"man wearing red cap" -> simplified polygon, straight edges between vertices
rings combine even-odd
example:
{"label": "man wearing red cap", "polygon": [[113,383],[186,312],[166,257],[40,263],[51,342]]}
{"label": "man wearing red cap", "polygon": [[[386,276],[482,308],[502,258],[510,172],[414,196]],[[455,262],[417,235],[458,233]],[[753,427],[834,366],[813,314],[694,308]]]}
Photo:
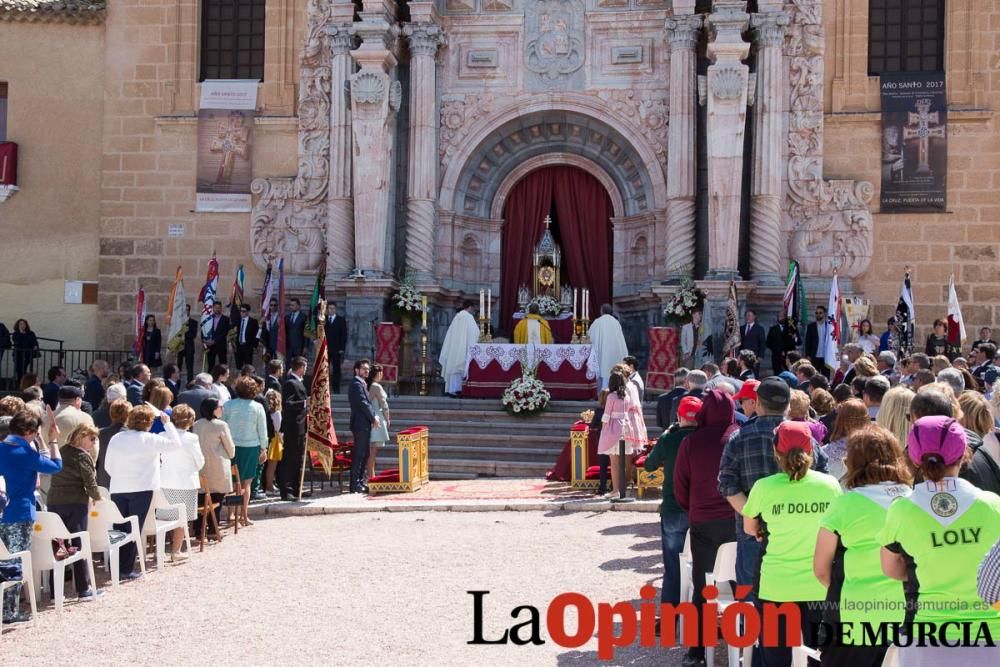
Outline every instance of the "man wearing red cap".
{"label": "man wearing red cap", "polygon": [[664,481],[662,490],[660,511],[661,531],[661,541],[664,569],[663,581],[661,591],[661,602],[675,604],[680,602],[679,584],[680,580],[679,562],[678,557],[683,547],[688,526],[687,514],[676,501],[673,490],[673,478],[675,462],[681,443],[694,429],[696,423],[695,418],[702,405],[701,399],[693,396],[686,396],[680,399],[678,411],[678,422],[672,425],[661,435],[652,451],[647,457],[644,468],[650,472],[662,467],[664,472]]}
{"label": "man wearing red cap", "polygon": [[743,415],[746,415],[747,421],[755,419],[758,401],[757,389],[761,381],[754,379],[748,379],[732,399],[739,405]]}

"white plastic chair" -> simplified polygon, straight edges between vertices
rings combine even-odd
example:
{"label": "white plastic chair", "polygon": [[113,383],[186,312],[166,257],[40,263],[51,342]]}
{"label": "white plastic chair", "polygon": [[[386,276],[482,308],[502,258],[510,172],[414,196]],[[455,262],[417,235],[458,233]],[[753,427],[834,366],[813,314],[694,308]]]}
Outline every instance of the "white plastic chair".
{"label": "white plastic chair", "polygon": [[106,487],[100,486],[98,488],[99,494],[102,499],[109,500],[110,498],[110,492]]}
{"label": "white plastic chair", "polygon": [[[176,528],[183,528],[185,542],[190,552],[190,539],[186,509],[183,504],[169,504],[161,489],[155,489],[153,493],[152,500],[141,533],[143,540],[147,537],[156,537],[156,561],[158,569],[162,569],[165,557],[166,534]],[[178,513],[178,519],[169,521],[156,518],[156,509],[165,510],[175,509]],[[142,549],[143,558],[146,550]]]}
{"label": "white plastic chair", "polygon": [[[47,512],[37,512],[31,544],[31,556],[34,567],[33,574],[40,579],[41,588],[46,588],[45,572],[53,571],[53,597],[56,608],[61,610],[63,606],[65,579],[65,569],[77,561],[85,560],[92,588],[97,586],[93,565],[90,537],[86,530],[70,534],[58,514]],[[53,551],[52,539],[61,539],[67,541],[80,538],[81,545],[78,552],[61,560],[56,560]]]}
{"label": "white plastic chair", "polygon": [[[737,542],[729,542],[720,546],[717,553],[713,571],[705,574],[705,585],[715,585],[719,582],[736,581]],[[726,608],[737,601],[732,594],[728,586],[719,586],[719,597],[716,602],[719,615],[723,613]],[[739,667],[741,656],[741,648],[728,646],[728,659],[730,667]],[[747,667],[751,664],[752,646],[742,649],[743,666]],[[706,647],[706,664],[710,665],[714,664],[714,647]]]}
{"label": "white plastic chair", "polygon": [[[19,582],[23,585],[23,590],[29,601],[31,612],[31,623],[34,623],[37,617],[37,604],[35,595],[32,568],[32,561],[30,551],[22,551],[11,554],[7,549],[4,543],[0,539],[0,561],[20,559],[22,568],[22,578],[20,582],[13,581],[0,582],[0,600],[7,588],[15,587]],[[0,634],[2,634],[2,614],[0,614]]]}
{"label": "white plastic chair", "polygon": [[894,645],[890,645],[882,663],[882,667],[898,667],[899,663],[899,651],[898,647]]}
{"label": "white plastic chair", "polygon": [[[119,551],[125,544],[134,543],[138,549],[142,544],[142,540],[138,517],[134,516],[123,518],[116,504],[108,499],[103,499],[96,502],[89,514],[88,527],[92,549],[97,552],[104,552],[104,566],[110,576],[112,587],[117,587],[119,583]],[[126,537],[116,542],[111,541],[109,532],[114,530],[114,524],[131,524]],[[139,562],[142,573],[145,574],[145,559],[140,557]]]}
{"label": "white plastic chair", "polygon": [[[691,542],[690,529],[686,534],[684,545],[682,551],[678,556],[679,560],[679,572],[680,576],[679,589],[679,598],[680,602],[691,602],[693,593],[692,574],[692,565]],[[678,615],[679,632],[678,637],[683,637],[684,620],[683,615]]]}

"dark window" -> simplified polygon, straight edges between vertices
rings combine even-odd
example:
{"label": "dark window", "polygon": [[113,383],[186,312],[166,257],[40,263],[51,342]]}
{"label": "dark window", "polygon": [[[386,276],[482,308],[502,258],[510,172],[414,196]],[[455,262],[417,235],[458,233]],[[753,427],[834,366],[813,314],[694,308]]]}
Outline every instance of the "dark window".
{"label": "dark window", "polygon": [[201,51],[200,80],[213,79],[254,79],[263,80],[264,60],[265,0],[202,0]]}
{"label": "dark window", "polygon": [[7,117],[8,95],[8,84],[5,82],[0,82],[0,142],[6,141],[7,133]]}
{"label": "dark window", "polygon": [[869,35],[869,75],[876,75],[885,72],[943,71],[945,17],[943,0],[870,0]]}

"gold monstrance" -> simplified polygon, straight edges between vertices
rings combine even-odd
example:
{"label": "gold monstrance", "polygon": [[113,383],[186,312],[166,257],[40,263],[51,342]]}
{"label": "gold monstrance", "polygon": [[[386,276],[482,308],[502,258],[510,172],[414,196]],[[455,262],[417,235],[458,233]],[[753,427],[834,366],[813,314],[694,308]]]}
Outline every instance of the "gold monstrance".
{"label": "gold monstrance", "polygon": [[550,215],[544,219],[545,227],[542,237],[535,248],[533,256],[533,288],[534,296],[549,295],[558,302],[561,297],[560,279],[561,251],[559,247],[555,242],[550,230],[551,220]]}

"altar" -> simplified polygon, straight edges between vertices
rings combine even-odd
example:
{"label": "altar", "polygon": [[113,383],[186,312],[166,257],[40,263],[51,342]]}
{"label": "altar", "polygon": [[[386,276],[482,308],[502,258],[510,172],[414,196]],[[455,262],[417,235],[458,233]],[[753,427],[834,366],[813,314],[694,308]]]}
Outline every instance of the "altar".
{"label": "altar", "polygon": [[560,344],[538,345],[531,344],[523,345],[487,343],[477,343],[469,348],[467,367],[468,375],[463,387],[462,397],[473,398],[500,398],[510,382],[522,375],[522,361],[537,366],[537,378],[542,381],[554,400],[587,400],[596,399],[599,370],[598,362],[592,344],[576,345]]}

